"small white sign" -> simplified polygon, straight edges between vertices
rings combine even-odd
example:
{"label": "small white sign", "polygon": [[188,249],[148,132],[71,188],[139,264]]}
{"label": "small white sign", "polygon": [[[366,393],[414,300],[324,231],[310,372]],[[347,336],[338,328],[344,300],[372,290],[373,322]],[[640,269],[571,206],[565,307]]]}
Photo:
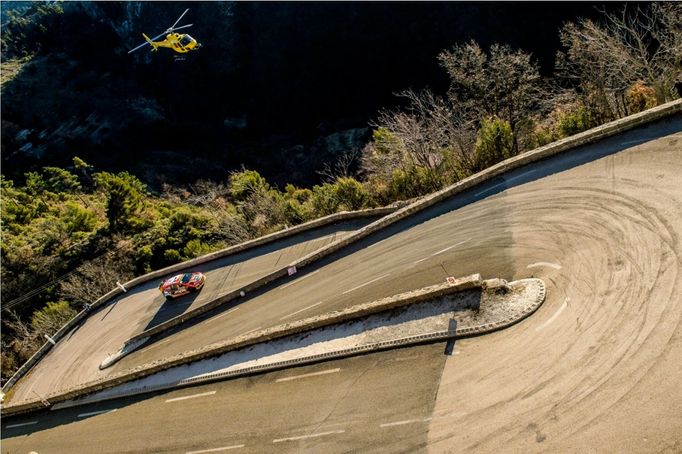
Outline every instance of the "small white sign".
{"label": "small white sign", "polygon": [[296,266],[292,266],[288,268],[288,275],[290,276],[297,273],[297,269]]}
{"label": "small white sign", "polygon": [[456,279],[457,278],[450,276],[446,278],[447,283],[450,285],[455,285],[456,283]]}

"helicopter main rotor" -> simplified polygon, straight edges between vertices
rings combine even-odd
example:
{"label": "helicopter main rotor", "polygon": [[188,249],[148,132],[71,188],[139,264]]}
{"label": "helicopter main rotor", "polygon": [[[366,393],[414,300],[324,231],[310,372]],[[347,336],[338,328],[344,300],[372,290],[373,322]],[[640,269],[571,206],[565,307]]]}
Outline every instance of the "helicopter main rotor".
{"label": "helicopter main rotor", "polygon": [[[193,26],[193,24],[183,25],[179,27],[175,27],[189,10],[188,7],[181,15],[175,22],[175,23],[163,32],[155,37],[150,39],[150,41],[156,41],[157,39],[175,31]],[[129,54],[147,45],[151,45],[149,41],[146,42],[130,50],[128,53]]]}

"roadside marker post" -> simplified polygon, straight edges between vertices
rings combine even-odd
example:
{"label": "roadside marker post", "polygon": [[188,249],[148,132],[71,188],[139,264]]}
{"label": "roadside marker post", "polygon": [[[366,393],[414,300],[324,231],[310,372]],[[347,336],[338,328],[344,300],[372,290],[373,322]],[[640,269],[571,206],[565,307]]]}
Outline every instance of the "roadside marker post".
{"label": "roadside marker post", "polygon": [[45,334],[44,333],[44,337],[53,345],[56,345],[56,343],[49,335]]}
{"label": "roadside marker post", "polygon": [[125,293],[127,293],[127,291],[125,287],[118,281],[117,280],[116,285]]}

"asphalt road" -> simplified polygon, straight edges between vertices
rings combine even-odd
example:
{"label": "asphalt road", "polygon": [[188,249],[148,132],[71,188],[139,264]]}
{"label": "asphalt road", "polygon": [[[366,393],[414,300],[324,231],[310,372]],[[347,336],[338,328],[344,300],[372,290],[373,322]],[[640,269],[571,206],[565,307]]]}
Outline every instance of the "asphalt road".
{"label": "asphalt road", "polygon": [[[446,358],[433,408],[422,417],[396,407],[402,401],[433,399],[419,380],[431,381],[430,372],[416,378],[393,398],[381,400],[396,424],[402,442],[379,447],[372,444],[371,432],[345,432],[298,440],[313,443],[294,446],[279,444],[283,451],[349,451],[348,446],[412,452],[424,445],[420,430],[428,424],[426,447],[437,452],[523,452],[678,452],[682,450],[682,386],[682,280],[680,276],[682,216],[682,119],[678,116],[517,170],[403,221],[306,271],[278,288],[252,295],[232,313],[204,320],[125,358],[114,367],[125,368],[168,354],[185,351],[230,336],[440,282],[448,275],[460,276],[478,272],[484,276],[511,279],[539,276],[547,283],[547,300],[537,313],[518,325],[491,335],[458,341],[454,356]],[[245,425],[231,417],[219,423],[246,434],[277,419],[263,411]],[[273,397],[296,420],[308,410],[284,392]],[[203,435],[217,447],[246,444],[238,440],[223,440],[207,428]],[[353,436],[353,441],[319,446],[333,435]],[[309,404],[316,408],[327,406],[327,394],[313,395]],[[378,382],[390,382],[410,369],[397,374],[379,374]],[[267,395],[253,389],[248,399],[261,400]],[[444,356],[436,356],[427,363],[438,369]],[[108,415],[92,417],[106,427]],[[51,432],[52,439],[68,438],[60,432]],[[216,423],[206,417],[206,427]],[[334,367],[328,362],[317,367]]]}
{"label": "asphalt road", "polygon": [[[57,411],[37,413],[2,423],[2,453],[129,453],[246,452],[271,453],[290,452],[415,452],[427,444],[428,420],[433,417],[434,399],[445,358],[443,343],[407,349],[390,351],[298,368],[237,380],[221,382],[156,395],[150,398],[123,400]],[[459,414],[442,414],[441,420],[454,420]]]}
{"label": "asphalt road", "polygon": [[36,393],[41,395],[101,377],[111,373],[112,369],[99,370],[99,366],[104,359],[118,350],[130,337],[171,318],[198,307],[224,294],[228,293],[310,253],[372,222],[372,217],[338,223],[306,232],[191,268],[185,271],[200,271],[206,274],[206,284],[200,292],[167,302],[158,289],[159,281],[152,281],[138,286],[94,312],[78,327],[68,334],[36,365],[32,371],[15,385],[12,399],[21,400],[25,398],[35,399]]}

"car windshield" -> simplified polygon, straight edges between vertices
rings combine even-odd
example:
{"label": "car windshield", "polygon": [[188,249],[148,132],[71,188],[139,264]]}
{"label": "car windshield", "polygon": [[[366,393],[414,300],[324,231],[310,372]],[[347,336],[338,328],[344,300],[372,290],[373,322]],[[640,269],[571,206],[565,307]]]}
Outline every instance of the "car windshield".
{"label": "car windshield", "polygon": [[190,280],[192,276],[192,274],[190,273],[186,274],[184,274],[181,281],[183,283],[188,283]]}

